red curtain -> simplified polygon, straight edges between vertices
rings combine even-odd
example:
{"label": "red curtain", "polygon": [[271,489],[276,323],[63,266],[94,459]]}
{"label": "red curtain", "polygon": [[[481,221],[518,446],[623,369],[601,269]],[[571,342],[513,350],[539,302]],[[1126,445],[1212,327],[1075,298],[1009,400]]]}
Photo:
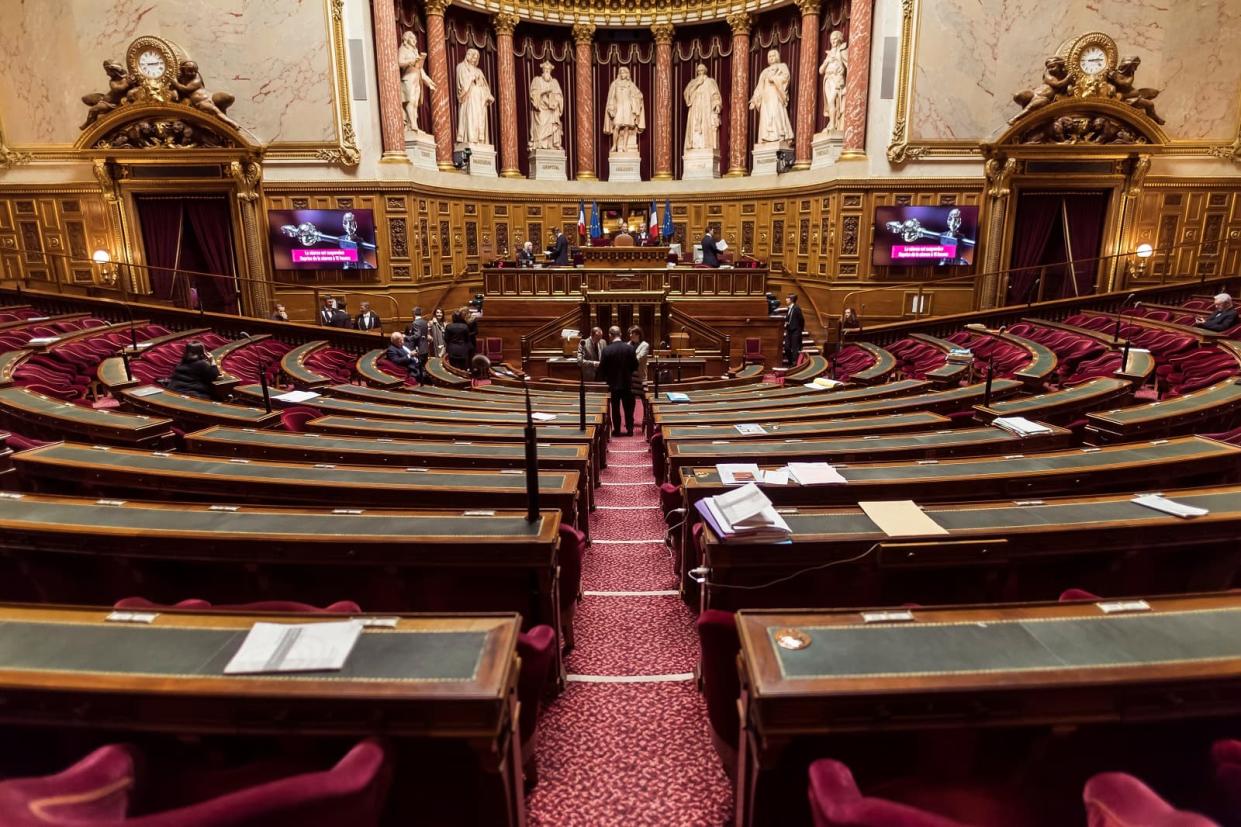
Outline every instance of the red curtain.
{"label": "red curtain", "polygon": [[[1083,192],[1065,195],[1064,201],[1066,218],[1065,222],[1073,263],[1073,267],[1059,296],[1047,296],[1052,298],[1091,294],[1095,292],[1103,230],[1108,204],[1108,192]],[[1076,279],[1075,291],[1071,279],[1075,273]]]}
{"label": "red curtain", "polygon": [[208,311],[234,313],[239,311],[233,248],[232,224],[228,201],[224,198],[194,198],[185,201],[186,235],[192,235],[203,263],[202,270],[215,276],[202,275],[194,276],[194,284],[203,309]]}
{"label": "red curtain", "polygon": [[[1047,300],[1094,293],[1097,263],[1108,202],[1108,193],[1095,191],[1069,192],[1024,192],[1019,194],[1010,265],[1011,269],[1006,300],[1008,304],[1024,304],[1041,296]],[[1071,245],[1073,264],[1072,270],[1065,264]],[[1044,278],[1041,289],[1034,284],[1041,274]],[[1076,272],[1076,291],[1070,274]]]}
{"label": "red curtain", "polygon": [[679,179],[683,172],[683,156],[686,124],[688,113],[684,100],[684,89],[694,77],[697,65],[701,63],[706,66],[708,75],[716,81],[722,97],[721,124],[719,132],[719,145],[722,171],[727,171],[729,144],[729,105],[731,90],[732,35],[727,25],[720,22],[701,26],[678,28],[673,44],[672,63],[672,98],[674,116],[672,126],[673,175]]}
{"label": "red curtain", "polygon": [[542,61],[549,60],[554,66],[552,75],[559,82],[564,99],[563,126],[563,146],[567,155],[567,175],[572,179],[576,170],[576,71],[575,48],[569,29],[564,27],[543,26],[522,23],[514,38],[518,149],[519,167],[523,175],[530,175],[528,156],[531,108],[529,93],[531,81],[540,75]]}
{"label": "red curtain", "polygon": [[152,294],[159,299],[171,299],[176,274],[178,243],[181,235],[184,218],[180,200],[159,198],[146,198],[139,196],[134,198],[143,240],[146,264],[150,268],[148,276]]}

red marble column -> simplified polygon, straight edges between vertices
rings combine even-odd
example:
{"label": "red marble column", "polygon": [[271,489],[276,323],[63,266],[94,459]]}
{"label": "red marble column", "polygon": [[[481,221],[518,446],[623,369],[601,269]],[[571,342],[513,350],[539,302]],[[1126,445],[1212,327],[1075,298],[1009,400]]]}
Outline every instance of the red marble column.
{"label": "red marble column", "polygon": [[844,108],[843,155],[864,156],[867,118],[874,0],[851,0],[847,54],[848,58],[848,71],[846,79]]}
{"label": "red marble column", "polygon": [[816,120],[820,87],[817,69],[819,58],[819,28],[820,0],[799,0],[798,5],[801,11],[801,36],[797,96],[797,108],[794,127],[795,135],[795,161],[793,169],[809,169],[812,156],[812,137]]}
{"label": "red marble column", "polygon": [[381,162],[409,163],[404,140],[404,120],[401,97],[399,68],[397,54],[399,36],[394,3],[390,0],[372,0],[372,22],[375,48],[376,78],[378,88],[382,152]]}
{"label": "red marble column", "polygon": [[656,42],[656,61],[654,81],[654,103],[653,110],[654,134],[654,160],[652,180],[672,180],[672,119],[674,110],[671,86],[672,64],[672,42],[676,27],[665,23],[650,26]]}
{"label": "red marble column", "polygon": [[593,37],[596,26],[589,23],[577,23],[571,28],[576,47],[576,98],[575,102],[576,132],[577,180],[597,180],[597,174],[595,170],[593,78]]}
{"label": "red marble column", "polygon": [[744,11],[728,15],[727,20],[733,32],[731,87],[729,106],[730,127],[729,150],[729,168],[725,177],[745,176],[749,173],[746,162],[749,147],[748,125],[749,121],[748,101],[750,96],[749,61],[750,30],[752,22],[752,16]]}
{"label": "red marble column", "polygon": [[431,93],[432,111],[432,128],[436,146],[437,164],[441,170],[453,171],[452,159],[453,141],[451,110],[451,89],[447,59],[444,14],[450,0],[426,0],[427,41],[426,46],[430,76],[436,87]]}
{"label": "red marble column", "polygon": [[518,164],[516,93],[513,32],[518,22],[517,16],[509,13],[499,13],[494,18],[497,48],[497,71],[499,126],[500,177],[517,178],[522,177]]}

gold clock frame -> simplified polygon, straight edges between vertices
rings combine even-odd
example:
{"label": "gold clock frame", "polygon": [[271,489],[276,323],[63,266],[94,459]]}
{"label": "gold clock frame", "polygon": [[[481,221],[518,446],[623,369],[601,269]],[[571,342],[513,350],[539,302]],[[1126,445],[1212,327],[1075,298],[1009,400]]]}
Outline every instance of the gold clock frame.
{"label": "gold clock frame", "polygon": [[[1114,39],[1105,33],[1096,31],[1083,34],[1061,49],[1060,53],[1065,56],[1067,65],[1074,82],[1074,96],[1081,98],[1098,96],[1109,72],[1115,69],[1119,60],[1119,51]],[[1102,71],[1094,75],[1087,74],[1081,69],[1080,62],[1082,54],[1088,49],[1095,46],[1099,47],[1105,52],[1106,66]]]}

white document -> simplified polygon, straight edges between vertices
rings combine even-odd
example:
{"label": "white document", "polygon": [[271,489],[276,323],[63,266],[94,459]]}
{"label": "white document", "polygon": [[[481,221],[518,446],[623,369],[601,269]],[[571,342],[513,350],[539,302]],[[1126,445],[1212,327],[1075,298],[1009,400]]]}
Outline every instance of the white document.
{"label": "white document", "polygon": [[889,537],[917,537],[947,535],[948,531],[936,523],[913,501],[867,501],[859,502],[859,506],[874,523]]}
{"label": "white document", "polygon": [[686,394],[681,392],[668,392],[664,394],[669,402],[688,402],[690,397]]}
{"label": "white document", "polygon": [[298,391],[294,390],[275,396],[271,398],[281,401],[292,403],[301,403],[319,397],[319,393],[311,391]]}
{"label": "white document", "polygon": [[789,476],[801,485],[847,484],[847,480],[830,464],[825,462],[790,462],[787,467]]}
{"label": "white document", "polygon": [[141,387],[130,390],[129,392],[133,395],[139,397],[146,397],[161,393],[163,392],[163,388],[158,386],[150,385]]}
{"label": "white document", "polygon": [[301,624],[255,623],[237,652],[224,669],[224,674],[250,674],[331,670],[341,670],[363,630],[363,624],[357,620],[346,621]]}
{"label": "white document", "polygon": [[1017,436],[1021,437],[1039,434],[1052,433],[1052,429],[1048,427],[1024,417],[1013,416],[1011,417],[998,417],[992,420],[993,424]]}
{"label": "white document", "polygon": [[816,390],[821,389],[832,389],[844,385],[844,382],[825,377],[818,377],[809,383],[805,387]]}
{"label": "white document", "polygon": [[1208,509],[1196,507],[1174,501],[1157,494],[1146,494],[1134,497],[1132,501],[1137,504],[1181,518],[1190,518],[1205,515],[1209,513]]}
{"label": "white document", "polygon": [[744,423],[735,425],[736,430],[742,435],[764,435],[768,433],[761,425],[750,423]]}
{"label": "white document", "polygon": [[33,337],[27,341],[27,345],[39,346],[48,345],[59,341],[61,337],[57,336],[51,336],[49,337]]}
{"label": "white document", "polygon": [[753,482],[713,498],[720,512],[733,527],[740,526],[760,514],[766,508],[772,506],[771,502]]}
{"label": "white document", "polygon": [[787,468],[763,472],[763,480],[764,484],[773,485],[787,485],[789,481],[789,472]]}
{"label": "white document", "polygon": [[725,485],[739,485],[761,481],[763,475],[757,464],[717,464],[716,469],[720,476],[721,482]]}
{"label": "white document", "polygon": [[575,329],[562,329],[561,334],[562,338],[567,340],[574,338],[580,338],[580,331]]}
{"label": "white document", "polygon": [[534,421],[545,422],[554,420],[558,417],[556,414],[540,412],[532,412],[531,417]]}

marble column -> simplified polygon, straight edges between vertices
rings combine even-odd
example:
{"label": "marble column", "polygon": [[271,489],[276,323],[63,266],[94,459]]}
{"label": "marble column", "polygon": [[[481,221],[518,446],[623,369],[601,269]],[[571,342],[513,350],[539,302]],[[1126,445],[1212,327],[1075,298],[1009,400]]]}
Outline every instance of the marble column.
{"label": "marble column", "polygon": [[576,48],[576,85],[575,96],[577,180],[597,180],[595,165],[593,79],[593,37],[596,26],[590,23],[577,23],[571,29]]}
{"label": "marble column", "polygon": [[819,30],[820,0],[797,0],[801,13],[801,37],[794,131],[795,170],[809,169],[812,157],[812,140],[819,104],[818,91],[820,87],[818,72],[819,52]]}
{"label": "marble column", "polygon": [[451,110],[452,85],[450,84],[447,60],[444,14],[450,0],[425,0],[427,30],[426,45],[430,76],[436,87],[431,93],[432,111],[432,126],[436,147],[436,159],[440,170],[452,171],[453,136]]}
{"label": "marble column", "polygon": [[672,44],[675,28],[672,24],[663,23],[650,26],[656,45],[656,58],[654,82],[653,124],[654,132],[654,160],[652,180],[672,180],[672,120],[675,109],[671,91],[672,68]]}
{"label": "marble column", "polygon": [[493,18],[496,32],[497,54],[497,76],[499,125],[500,177],[517,178],[522,177],[518,164],[518,145],[513,33],[519,19],[515,14],[499,13]]}
{"label": "marble column", "polygon": [[378,88],[382,151],[381,162],[392,163],[409,163],[404,140],[404,119],[401,96],[399,68],[397,54],[399,36],[394,3],[390,0],[372,0],[372,14],[377,84]]}
{"label": "marble column", "polygon": [[740,177],[748,174],[747,153],[749,146],[748,130],[749,118],[748,102],[750,95],[749,67],[750,33],[752,18],[748,12],[737,12],[728,16],[727,21],[733,33],[732,52],[731,87],[729,106],[730,125],[729,130],[729,168],[725,177]]}
{"label": "marble column", "polygon": [[847,53],[849,69],[846,77],[844,115],[843,157],[864,157],[868,101],[874,0],[851,0]]}

